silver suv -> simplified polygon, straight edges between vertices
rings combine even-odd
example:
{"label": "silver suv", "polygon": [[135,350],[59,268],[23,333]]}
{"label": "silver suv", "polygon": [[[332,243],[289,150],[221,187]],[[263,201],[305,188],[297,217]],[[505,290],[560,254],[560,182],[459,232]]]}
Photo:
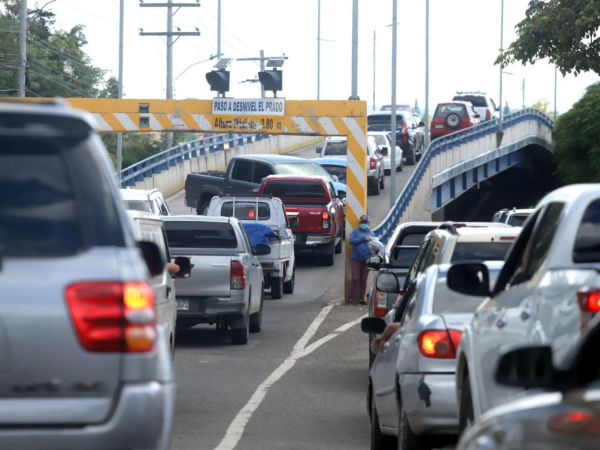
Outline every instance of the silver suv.
{"label": "silver suv", "polygon": [[494,100],[483,92],[457,92],[451,101],[462,101],[471,103],[475,112],[479,114],[481,123],[499,117],[499,109]]}
{"label": "silver suv", "polygon": [[0,101],[0,379],[0,449],[33,449],[90,450],[168,448],[174,409],[174,386],[169,349],[161,327],[156,327],[153,291],[147,282],[149,275],[162,274],[166,262],[155,244],[144,242],[137,245],[113,179],[109,158],[88,117],[58,105],[27,105]]}
{"label": "silver suv", "polygon": [[162,194],[158,189],[147,190],[129,189],[120,189],[120,194],[125,204],[126,209],[131,210],[152,213],[161,216],[169,216],[170,212]]}

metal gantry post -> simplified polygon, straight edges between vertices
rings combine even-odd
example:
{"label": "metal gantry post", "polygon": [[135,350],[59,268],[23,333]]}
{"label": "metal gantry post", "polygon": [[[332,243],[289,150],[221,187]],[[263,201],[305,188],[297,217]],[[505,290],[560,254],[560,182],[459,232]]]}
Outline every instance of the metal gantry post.
{"label": "metal gantry post", "polygon": [[429,33],[430,29],[429,14],[430,13],[429,6],[429,0],[426,0],[426,26],[425,55],[425,115],[424,119],[425,127],[425,149],[429,146],[430,141],[429,118]]}
{"label": "metal gantry post", "polygon": [[352,23],[352,93],[350,99],[353,100],[359,100],[358,93],[358,14],[359,0],[353,0]]}
{"label": "metal gantry post", "polygon": [[392,111],[391,116],[391,121],[392,139],[390,151],[390,157],[391,161],[390,168],[390,185],[390,208],[392,208],[396,200],[395,190],[396,191],[395,177],[396,173],[395,167],[396,161],[396,143],[397,117],[397,100],[396,96],[397,82],[397,76],[396,78],[397,69],[397,0],[393,0],[392,50],[392,84],[391,88],[392,92],[391,107]]}
{"label": "metal gantry post", "polygon": [[[262,73],[265,69],[265,63],[264,50],[260,50],[260,69]],[[261,83],[261,98],[265,98],[266,96],[264,87]]]}
{"label": "metal gantry post", "polygon": [[221,37],[222,15],[222,9],[221,0],[218,0],[218,19],[217,46],[217,58],[218,60],[221,56]]}
{"label": "metal gantry post", "polygon": [[[122,100],[123,94],[123,75],[124,31],[124,0],[120,0],[120,11],[119,34],[119,65],[118,88],[118,98]],[[117,137],[117,177],[119,184],[119,188],[121,185],[122,159],[123,134],[118,132]]]}
{"label": "metal gantry post", "polygon": [[377,110],[376,109],[376,32],[374,29],[373,34],[373,111]]}
{"label": "metal gantry post", "polygon": [[[173,99],[173,27],[173,0],[168,0],[167,13],[167,80],[166,99]],[[166,148],[173,148],[173,133],[169,131],[166,135]]]}
{"label": "metal gantry post", "polygon": [[[499,92],[499,132],[502,132],[503,112],[503,64],[504,63],[500,62],[500,69]],[[504,15],[504,0],[501,0],[501,13],[500,36],[500,50],[503,55],[503,37]]]}
{"label": "metal gantry post", "polygon": [[19,48],[20,58],[19,58],[18,81],[18,97],[25,97],[26,90],[26,86],[27,46],[27,37],[28,19],[27,21],[28,11],[27,0],[21,0],[20,21]]}

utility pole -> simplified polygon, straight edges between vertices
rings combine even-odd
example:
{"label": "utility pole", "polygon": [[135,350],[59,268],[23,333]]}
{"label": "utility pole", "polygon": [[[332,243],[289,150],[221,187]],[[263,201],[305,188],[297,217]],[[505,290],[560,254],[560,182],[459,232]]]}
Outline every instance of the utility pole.
{"label": "utility pole", "polygon": [[[123,69],[124,37],[124,0],[120,0],[120,12],[119,35],[119,66],[118,89],[118,98],[122,100],[123,94]],[[117,137],[117,177],[120,188],[121,185],[122,159],[123,134],[118,132]]]}
{"label": "utility pole", "polygon": [[[167,78],[166,99],[173,99],[173,44],[174,46],[173,36],[177,36],[177,40],[183,36],[200,36],[200,31],[196,28],[195,32],[180,32],[182,31],[173,32],[173,17],[182,7],[200,7],[199,0],[196,0],[196,3],[184,3],[178,2],[176,3],[172,0],[167,0],[167,3],[140,3],[140,7],[150,7],[167,8],[167,32],[145,32],[141,29],[140,36],[166,36],[167,42]],[[173,136],[172,132],[168,132],[166,142],[166,149],[173,147]],[[173,7],[177,7],[177,11],[173,12]]]}
{"label": "utility pole", "polygon": [[318,0],[318,31],[317,44],[318,42],[317,49],[317,100],[320,100],[320,78],[321,72],[320,74],[321,68],[321,0]]}
{"label": "utility pole", "polygon": [[397,0],[393,0],[393,14],[392,37],[392,84],[391,88],[392,92],[391,107],[391,124],[392,136],[390,152],[390,161],[391,159],[390,172],[390,209],[394,206],[396,199],[395,190],[396,192],[396,169],[395,171],[396,157],[397,107],[396,91],[397,87],[397,79],[396,75],[397,69],[397,27],[398,23],[397,10]]}
{"label": "utility pole", "polygon": [[358,12],[359,0],[353,0],[352,25],[352,94],[349,100],[359,100],[358,93]]}
{"label": "utility pole", "polygon": [[[260,57],[256,58],[257,57],[241,58],[236,58],[236,61],[260,61],[260,70],[263,71],[265,70],[265,65],[266,61],[273,59],[281,59],[286,60],[289,58],[285,55],[281,56],[274,56],[264,57],[264,50],[260,50]],[[261,99],[266,97],[264,88],[261,84]],[[256,82],[259,80],[247,80],[247,82]]]}
{"label": "utility pole", "polygon": [[373,34],[373,111],[377,110],[376,109],[376,32],[374,29]]}
{"label": "utility pole", "polygon": [[218,60],[221,56],[221,33],[222,15],[221,0],[218,0],[218,27],[217,40],[218,38],[217,47],[217,58]]}
{"label": "utility pole", "polygon": [[[503,64],[504,63],[500,62],[500,73],[499,96],[499,106],[500,104],[499,111],[499,132],[502,132],[503,114],[503,100],[502,96],[503,92]],[[500,46],[501,54],[503,54],[503,35],[504,13],[504,0],[501,0],[501,14],[500,37]]]}
{"label": "utility pole", "polygon": [[26,89],[26,85],[27,45],[27,35],[28,21],[27,23],[28,13],[27,0],[21,0],[19,45],[20,49],[20,61],[18,73],[18,97],[25,97]]}
{"label": "utility pole", "polygon": [[425,109],[424,113],[425,133],[425,148],[427,149],[429,145],[430,141],[430,135],[429,108],[429,29],[430,31],[429,23],[430,25],[429,16],[429,0],[426,0],[426,32],[425,55]]}
{"label": "utility pole", "polygon": [[554,122],[556,122],[557,118],[557,66],[555,66],[554,88]]}

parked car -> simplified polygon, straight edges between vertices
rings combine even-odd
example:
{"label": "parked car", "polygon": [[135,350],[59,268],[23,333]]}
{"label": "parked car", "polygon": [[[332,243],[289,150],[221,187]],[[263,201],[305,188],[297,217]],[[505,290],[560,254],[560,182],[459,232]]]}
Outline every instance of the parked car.
{"label": "parked car", "polygon": [[499,109],[492,98],[488,96],[483,92],[457,92],[451,101],[459,101],[471,103],[476,113],[480,115],[481,123],[492,119],[498,118],[499,114]]}
{"label": "parked car", "polygon": [[596,319],[576,346],[564,367],[558,368],[552,361],[552,350],[550,346],[539,345],[516,348],[501,356],[496,373],[496,381],[503,385],[527,389],[527,393],[508,403],[492,409],[480,416],[461,438],[458,448],[462,450],[496,449],[500,450],[541,448],[551,450],[567,449],[580,450],[592,450],[598,448],[598,433],[600,417],[600,387],[599,383],[600,365],[598,350],[600,343],[600,322]]}
{"label": "parked car", "polygon": [[[381,189],[385,189],[385,177],[383,157],[374,138],[367,138],[367,156],[368,160],[367,185],[369,192],[374,195],[379,195]],[[329,159],[334,158],[338,159],[343,158],[347,158],[347,154],[348,150],[346,137],[332,137],[326,139],[322,147],[317,147],[316,152],[320,154],[320,157]]]}
{"label": "parked car", "polygon": [[[368,394],[368,411],[371,418],[372,441],[380,445],[371,446],[376,450],[391,448],[384,442],[391,436],[397,436],[397,449],[413,449],[432,448],[442,443],[439,438],[458,435],[458,420],[455,387],[456,350],[464,326],[469,323],[475,310],[481,302],[481,298],[462,295],[450,291],[446,283],[446,274],[450,265],[432,265],[418,277],[415,289],[406,297],[407,307],[390,312],[398,328],[384,345],[382,352],[378,354],[370,370]],[[387,324],[382,318],[367,318],[362,321],[362,330],[371,333],[382,332]],[[388,274],[379,278],[379,288],[398,292],[399,284],[395,274]],[[490,261],[488,274],[493,277],[497,275],[503,263]]]}
{"label": "parked car", "polygon": [[153,291],[147,279],[162,274],[166,263],[157,246],[150,242],[136,243],[129,221],[113,179],[114,168],[94,128],[95,123],[92,117],[52,103],[41,105],[0,102],[0,318],[0,412],[0,448],[37,450],[54,449],[69,450],[90,449],[157,448],[168,450],[174,411],[175,387],[171,364],[171,353],[162,327],[156,326]]}
{"label": "parked car", "polygon": [[274,175],[266,178],[260,188],[260,194],[273,196],[282,199],[287,216],[291,219],[292,232],[294,237],[294,247],[296,252],[309,251],[319,254],[321,265],[331,266],[335,263],[334,255],[342,252],[344,232],[344,212],[343,205],[340,199],[336,197],[332,184],[325,177],[318,177]]}
{"label": "parked car", "polygon": [[[493,223],[465,223],[459,224],[446,222],[440,225],[435,223],[427,224],[418,224],[414,237],[409,237],[407,242],[416,242],[423,240],[418,248],[398,248],[399,252],[396,257],[402,258],[402,262],[395,263],[389,258],[387,249],[385,259],[378,257],[371,258],[366,264],[368,269],[374,271],[379,271],[376,280],[387,273],[393,273],[397,274],[401,282],[402,289],[398,292],[380,292],[377,288],[377,280],[370,293],[369,310],[369,317],[384,317],[397,300],[401,300],[401,307],[405,309],[406,305],[405,297],[414,289],[414,284],[419,274],[423,273],[429,266],[470,260],[489,261],[499,261],[503,260],[511,245],[518,235],[520,230]],[[405,267],[390,270],[390,264],[386,260]],[[369,363],[372,364],[375,356],[369,346]],[[427,226],[437,228],[426,234]],[[370,335],[369,344],[375,336]],[[409,268],[405,268],[408,262]]]}
{"label": "parked car", "polygon": [[270,196],[245,195],[241,196],[222,195],[218,197],[213,197],[208,210],[208,216],[235,217],[244,224],[258,223],[268,226],[278,235],[279,239],[269,241],[271,252],[266,255],[262,255],[258,257],[263,270],[264,278],[264,287],[271,290],[271,298],[280,299],[284,294],[293,294],[295,284],[295,257],[293,237],[291,226],[286,214],[283,203],[280,199]]}
{"label": "parked car", "polygon": [[[177,316],[175,296],[175,287],[174,276],[171,275],[166,265],[162,272],[148,281],[154,293],[154,307],[156,314],[156,323],[164,328],[167,341],[170,349],[174,354],[176,320]],[[167,261],[171,261],[170,251],[169,250],[162,220],[154,214],[145,212],[135,211],[128,211],[128,215],[132,223],[135,239],[138,241],[145,241],[152,242],[157,245],[163,258]],[[175,263],[185,270],[184,274],[188,274],[191,269],[191,265],[189,259],[180,257],[175,260]]]}
{"label": "parked car", "polygon": [[455,102],[440,103],[436,108],[430,127],[431,140],[471,127],[480,123],[479,114],[475,112],[471,104],[467,102]]}
{"label": "parked car", "polygon": [[[412,114],[406,111],[399,111],[396,116],[396,142],[400,145],[407,164],[412,165],[419,161],[425,150],[424,143],[425,142],[423,128],[424,124],[421,120],[417,121]],[[394,132],[391,128],[391,112],[377,112],[368,115],[368,132],[375,131]]]}
{"label": "parked car", "polygon": [[176,280],[177,328],[186,329],[202,323],[217,324],[217,329],[230,330],[232,344],[245,345],[249,339],[249,333],[259,333],[262,327],[263,297],[263,272],[258,256],[270,254],[270,246],[259,243],[254,250],[242,225],[236,218],[193,216],[172,216],[164,218],[169,246],[173,255],[189,257],[194,267],[191,277]]}
{"label": "parked car", "polygon": [[[501,350],[518,345],[548,345],[552,347],[555,361],[560,361],[571,352],[583,326],[597,310],[596,294],[600,281],[598,273],[600,234],[600,185],[571,185],[550,193],[540,202],[526,223],[506,258],[506,262],[493,289],[488,286],[480,286],[475,282],[461,284],[462,270],[470,271],[474,270],[468,263],[457,264],[448,275],[448,284],[455,289],[462,290],[482,289],[478,292],[485,300],[471,324],[465,328],[460,344],[457,373],[457,395],[462,429],[484,412],[509,400],[521,390],[498,385],[494,380],[494,372]],[[475,266],[475,270],[486,269]]]}
{"label": "parked car", "polygon": [[[342,183],[346,184],[347,168],[347,158],[333,157],[329,158],[316,158],[311,160],[322,166],[332,177],[337,178]],[[339,191],[337,195],[340,195]]]}
{"label": "parked car", "polygon": [[119,192],[127,210],[138,211],[152,213],[161,216],[167,216],[171,214],[162,194],[158,189],[147,190],[131,189],[120,189]]}
{"label": "parked car", "polygon": [[[390,132],[380,132],[370,131],[367,135],[374,137],[379,147],[381,153],[383,157],[385,173],[390,174],[392,165],[391,158],[391,150],[392,146],[391,143]],[[395,158],[395,171],[403,171],[403,153],[401,147],[397,145],[395,147],[396,151]]]}
{"label": "parked car", "polygon": [[224,194],[248,194],[257,193],[263,180],[268,176],[273,174],[323,176],[329,179],[338,193],[347,193],[346,185],[335,181],[331,175],[319,165],[312,161],[297,157],[281,155],[246,155],[233,157],[229,163],[226,172],[217,172],[195,173],[188,174],[185,185],[185,205],[196,210],[198,215],[206,215],[212,197]]}
{"label": "parked car", "polygon": [[519,209],[513,208],[512,210],[504,209],[496,213],[491,221],[503,223],[508,225],[518,227],[522,227],[526,220],[534,211],[534,209]]}

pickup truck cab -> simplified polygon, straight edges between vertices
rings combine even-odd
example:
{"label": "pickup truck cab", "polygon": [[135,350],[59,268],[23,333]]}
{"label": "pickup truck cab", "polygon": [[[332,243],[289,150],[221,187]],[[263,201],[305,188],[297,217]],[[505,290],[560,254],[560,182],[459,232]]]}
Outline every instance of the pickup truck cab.
{"label": "pickup truck cab", "polygon": [[294,290],[295,278],[295,256],[292,231],[282,201],[271,196],[243,195],[223,195],[219,197],[213,197],[208,210],[208,216],[235,217],[243,223],[260,223],[268,226],[281,238],[270,241],[271,253],[258,257],[263,270],[265,287],[270,289],[272,298],[281,299],[283,294],[292,294]]}
{"label": "pickup truck cab", "polygon": [[334,255],[342,252],[344,233],[344,212],[341,200],[337,197],[332,184],[327,178],[318,176],[304,176],[274,175],[266,178],[261,185],[260,194],[269,195],[280,198],[283,202],[287,216],[290,218],[294,237],[294,247],[296,251],[312,251],[320,254],[322,265],[329,266],[334,265]]}
{"label": "pickup truck cab", "polygon": [[293,175],[323,176],[333,183],[337,193],[345,197],[346,187],[319,165],[312,161],[296,157],[281,155],[244,155],[234,157],[229,163],[225,173],[221,172],[192,173],[187,176],[185,187],[185,205],[196,210],[198,215],[206,215],[208,208],[213,197],[225,194],[254,194],[258,192],[262,182],[266,177],[276,174]]}

